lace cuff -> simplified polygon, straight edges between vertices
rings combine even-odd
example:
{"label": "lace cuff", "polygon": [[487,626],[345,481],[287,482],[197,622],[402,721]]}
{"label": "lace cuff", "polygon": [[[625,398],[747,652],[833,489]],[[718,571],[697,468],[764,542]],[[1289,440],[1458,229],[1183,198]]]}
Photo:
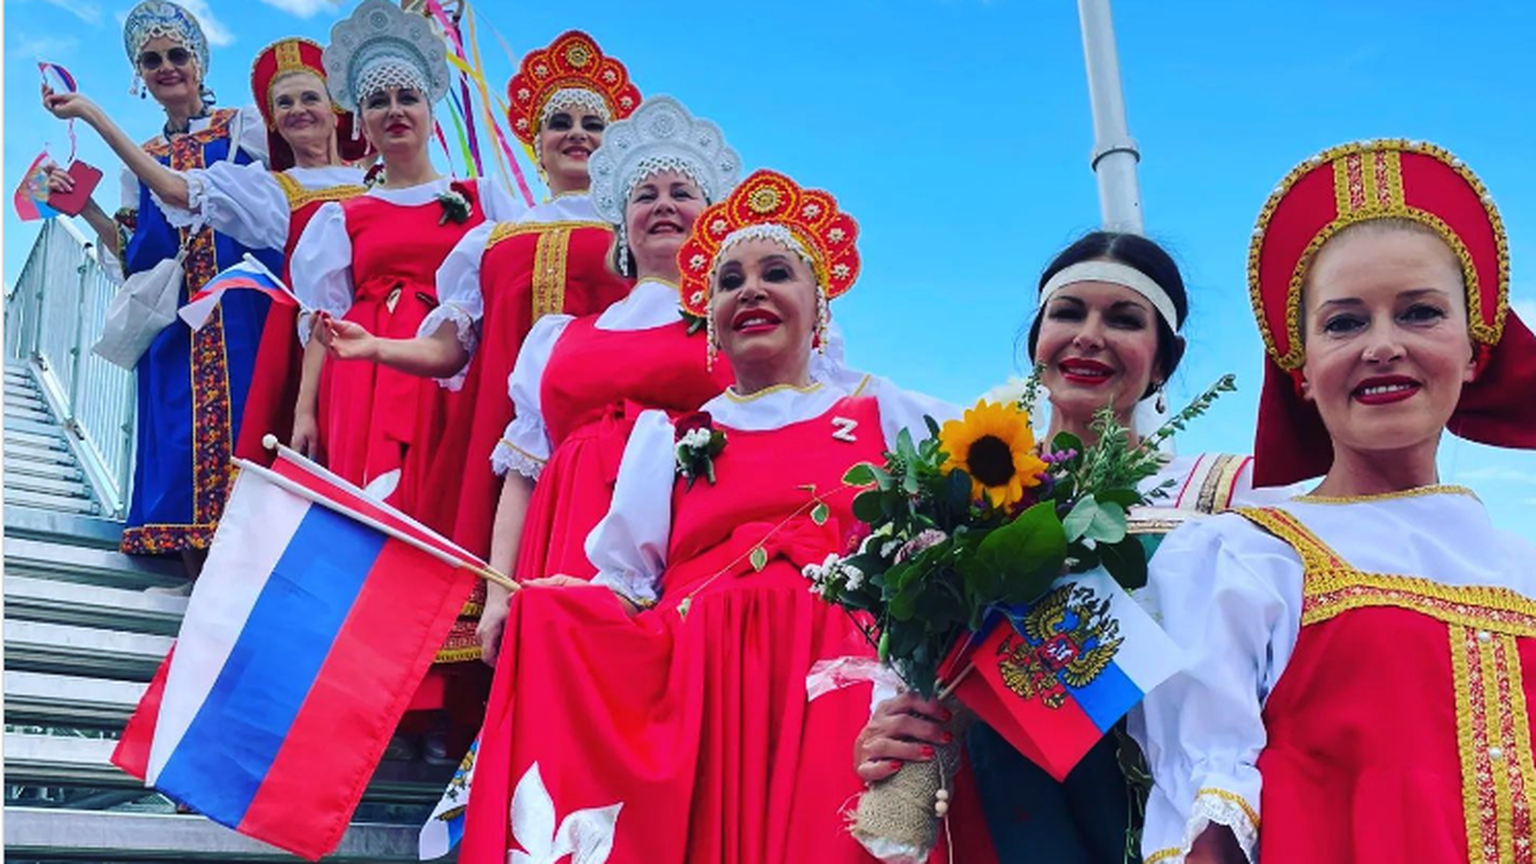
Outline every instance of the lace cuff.
{"label": "lace cuff", "polygon": [[202,216],[206,201],[207,187],[200,171],[183,171],[181,175],[187,184],[188,204],[186,209],[173,206],[167,203],[151,190],[151,197],[170,225],[176,229],[191,228]]}
{"label": "lace cuff", "polygon": [[545,464],[544,460],[518,447],[506,438],[502,438],[497,444],[491,456],[491,462],[494,473],[499,476],[505,476],[509,471],[514,471],[532,480],[537,480]]}
{"label": "lace cuff", "polygon": [[1257,858],[1259,823],[1259,814],[1241,795],[1222,789],[1207,787],[1197,793],[1186,827],[1181,847],[1161,850],[1146,856],[1144,864],[1182,864],[1197,839],[1213,824],[1223,825],[1232,831],[1248,863],[1253,864]]}
{"label": "lace cuff", "polygon": [[[478,338],[475,319],[461,307],[448,303],[443,303],[429,312],[418,329],[417,338],[431,338],[443,324],[453,324],[459,343],[471,357],[477,348]],[[467,375],[468,361],[457,373],[450,377],[436,379],[439,385],[451,391],[460,390]]]}
{"label": "lace cuff", "polygon": [[659,598],[653,579],[646,574],[629,571],[615,572],[601,571],[590,581],[608,588],[642,608],[649,608],[655,605]]}

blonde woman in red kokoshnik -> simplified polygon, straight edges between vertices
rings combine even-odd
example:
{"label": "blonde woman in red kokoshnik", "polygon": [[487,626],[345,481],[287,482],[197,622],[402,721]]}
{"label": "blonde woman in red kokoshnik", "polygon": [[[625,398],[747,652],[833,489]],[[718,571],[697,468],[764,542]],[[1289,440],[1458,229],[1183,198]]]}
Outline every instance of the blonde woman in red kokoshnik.
{"label": "blonde woman in red kokoshnik", "polygon": [[[857,227],[829,194],[761,170],[700,216],[678,254],[683,308],[707,320],[708,338],[733,371],[731,387],[694,413],[641,412],[621,456],[612,504],[585,544],[597,574],[590,583],[564,575],[531,581],[513,595],[485,745],[495,729],[503,746],[494,755],[486,745],[478,759],[461,860],[489,861],[548,852],[557,825],[610,862],[770,864],[872,860],[844,829],[841,809],[862,787],[845,753],[870,711],[870,685],[853,685],[807,701],[806,676],[818,659],[874,655],[852,618],[808,592],[801,568],[839,550],[854,521],[841,475],[856,462],[878,459],[902,427],[923,431],[923,413],[946,419],[953,410],[867,378],[857,395],[812,376],[813,345],[827,342],[828,302],[849,290],[858,274]],[[718,431],[725,446],[711,450],[698,443]]]}
{"label": "blonde woman in red kokoshnik", "polygon": [[1148,695],[1141,738],[1154,778],[1142,848],[1150,862],[1497,862],[1531,860],[1536,781],[1531,730],[1536,665],[1536,546],[1496,528],[1472,490],[1440,485],[1435,456],[1444,432],[1498,446],[1536,449],[1536,340],[1509,307],[1509,256],[1503,224],[1487,190],[1463,163],[1431,144],[1375,140],[1330,149],[1302,164],[1287,176],[1261,213],[1249,255],[1250,291],[1268,354],[1256,436],[1256,481],[1276,485],[1323,475],[1315,491],[1274,507],[1241,510],[1173,531],[1152,560],[1148,593],[1168,634],[1183,645],[1191,665]]}

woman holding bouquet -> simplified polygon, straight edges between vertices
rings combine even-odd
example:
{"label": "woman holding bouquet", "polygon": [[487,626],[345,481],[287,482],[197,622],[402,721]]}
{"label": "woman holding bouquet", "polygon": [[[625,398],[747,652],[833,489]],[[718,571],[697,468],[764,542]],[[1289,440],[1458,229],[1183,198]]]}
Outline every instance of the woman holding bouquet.
{"label": "woman holding bouquet", "polygon": [[[684,307],[707,319],[711,342],[735,370],[733,386],[676,425],[661,411],[642,412],[622,456],[613,505],[587,543],[598,572],[592,585],[561,576],[531,583],[513,597],[497,689],[500,702],[486,720],[505,745],[481,751],[462,855],[471,860],[499,860],[513,849],[541,856],[568,834],[561,821],[614,862],[761,862],[869,860],[842,827],[841,809],[861,786],[840,755],[869,713],[869,689],[846,688],[807,702],[805,680],[819,659],[872,654],[854,620],[808,593],[801,568],[840,550],[853,494],[841,477],[856,462],[878,459],[901,427],[922,427],[921,414],[948,414],[934,405],[922,406],[877,382],[855,397],[812,380],[812,344],[825,336],[827,302],[848,290],[859,272],[855,224],[824,191],[802,189],[784,176],[762,170],[700,216],[678,255]],[[492,777],[513,794],[482,795]]]}
{"label": "woman holding bouquet", "polygon": [[1536,648],[1536,547],[1495,527],[1471,490],[1437,485],[1436,454],[1444,431],[1498,446],[1536,449],[1536,340],[1510,309],[1508,247],[1501,219],[1484,187],[1464,164],[1433,145],[1377,140],[1333,148],[1305,162],[1287,176],[1261,213],[1250,251],[1250,290],[1268,355],[1256,437],[1256,478],[1268,484],[1324,476],[1316,491],[1275,507],[1230,513],[1172,533],[1153,559],[1148,593],[1192,663],[1148,696],[1143,740],[1156,782],[1147,809],[1146,860],[1204,862],[1513,861],[1529,859],[1533,841],[1531,716]]}
{"label": "woman holding bouquet", "polygon": [[[1041,276],[1038,311],[1028,333],[1028,353],[1049,396],[1050,417],[1047,443],[1063,431],[1091,443],[1097,439],[1094,416],[1108,404],[1134,447],[1152,428],[1139,428],[1140,418],[1164,413],[1163,388],[1182,358],[1185,343],[1179,333],[1188,313],[1187,294],[1177,264],[1159,245],[1139,235],[1099,231],[1084,236],[1058,254]],[[1136,859],[1134,839],[1147,786],[1138,751],[1121,729],[1101,740],[1063,782],[1057,782],[988,727],[979,723],[968,731],[966,752],[981,800],[968,800],[969,787],[962,781],[952,814],[979,806],[985,813],[989,837],[954,835],[958,860],[988,859],[994,853],[1003,861],[1029,853],[1054,862],[1119,862]],[[1251,459],[1222,454],[1174,457],[1142,485],[1143,494],[1166,493],[1131,512],[1129,530],[1142,535],[1149,546],[1183,519],[1224,509],[1231,504],[1283,499],[1294,490],[1253,490]],[[871,783],[894,775],[903,762],[932,759],[922,750],[944,743],[943,708],[909,693],[881,705],[859,739],[855,757],[860,776]]]}

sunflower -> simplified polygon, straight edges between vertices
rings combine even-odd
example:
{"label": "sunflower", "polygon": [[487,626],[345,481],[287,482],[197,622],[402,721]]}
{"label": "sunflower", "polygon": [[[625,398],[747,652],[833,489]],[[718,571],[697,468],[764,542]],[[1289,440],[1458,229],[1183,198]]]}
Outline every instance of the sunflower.
{"label": "sunflower", "polygon": [[962,419],[947,421],[940,430],[939,439],[948,457],[943,469],[947,472],[957,469],[966,471],[972,477],[972,493],[979,499],[984,493],[994,507],[1008,508],[1024,499],[1024,490],[1038,485],[1047,466],[1034,452],[1035,443],[1028,414],[1015,406],[983,400],[964,412]]}

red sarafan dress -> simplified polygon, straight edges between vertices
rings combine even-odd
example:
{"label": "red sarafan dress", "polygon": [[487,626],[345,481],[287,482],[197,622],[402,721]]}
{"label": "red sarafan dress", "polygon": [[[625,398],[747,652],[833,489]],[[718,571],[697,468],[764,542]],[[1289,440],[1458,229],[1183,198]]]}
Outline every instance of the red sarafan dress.
{"label": "red sarafan dress", "polygon": [[1343,499],[1302,496],[1276,507],[1240,511],[1170,533],[1153,560],[1150,588],[1165,627],[1191,650],[1192,666],[1154,691],[1145,703],[1147,751],[1156,785],[1148,805],[1146,860],[1183,860],[1185,841],[1213,822],[1230,826],[1248,854],[1266,862],[1513,862],[1534,860],[1536,777],[1530,705],[1536,704],[1536,546],[1494,527],[1480,501],[1460,487],[1429,487],[1388,495]]}
{"label": "red sarafan dress", "polygon": [[[610,864],[776,864],[873,860],[846,831],[844,811],[863,788],[852,767],[851,747],[871,712],[871,685],[855,684],[807,700],[806,678],[818,661],[874,655],[852,617],[812,595],[801,568],[839,551],[852,524],[851,490],[840,489],[843,473],[856,462],[880,459],[894,424],[881,396],[851,397],[817,384],[809,390],[779,389],[739,402],[729,392],[703,406],[728,441],[714,463],[716,483],[699,480],[690,487],[674,473],[674,427],[659,411],[641,414],[623,458],[613,509],[592,536],[593,550],[603,569],[592,586],[524,590],[513,595],[493,697],[482,737],[460,861],[502,861],[513,850],[537,856],[568,831],[594,850],[611,846]],[[614,592],[655,605],[630,619]],[[831,517],[818,525],[809,486],[822,491]],[[767,554],[764,566],[754,570],[751,551],[759,546]]]}
{"label": "red sarafan dress", "polygon": [[453,322],[463,343],[473,351],[469,364],[446,387],[462,388],[445,417],[441,441],[430,462],[429,476],[440,479],[439,494],[429,497],[421,518],[429,524],[443,526],[457,544],[484,558],[489,552],[493,517],[501,486],[488,462],[514,412],[505,387],[531,326],[547,314],[561,314],[579,317],[597,314],[628,294],[632,282],[617,275],[607,264],[614,236],[611,226],[599,220],[587,195],[570,195],[536,206],[518,221],[483,225],[466,235],[438,272],[438,290],[442,305],[424,321],[419,335],[432,336],[444,322]]}
{"label": "red sarafan dress", "polygon": [[[268,314],[258,349],[256,373],[247,396],[244,419],[234,453],[238,457],[269,465],[276,453],[264,446],[263,440],[269,432],[285,443],[291,441],[295,409],[302,369],[302,350],[296,336],[298,308],[274,303]],[[365,193],[361,170],[349,168],[328,169],[327,173],[356,174],[356,182],[321,186],[306,181],[312,170],[295,168],[271,175],[283,193],[288,208],[288,231],[284,247],[285,263],[283,279],[291,285],[291,275],[286,264],[309,221],[325,203],[344,201]]]}
{"label": "red sarafan dress", "polygon": [[538,478],[525,518],[514,574],[520,581],[558,573],[587,579],[595,572],[583,549],[586,537],[607,510],[628,429],[639,409],[690,411],[722,392],[733,378],[723,359],[708,369],[704,329],[692,333],[678,311],[676,287],[658,280],[641,280],[626,299],[599,315],[578,319],[552,315],[540,320],[526,341],[509,384],[515,416],[496,445],[492,460],[497,473],[513,470]]}
{"label": "red sarafan dress", "polygon": [[[499,208],[484,194],[495,188],[475,181],[449,182],[446,178],[403,189],[377,188],[348,201],[321,206],[300,239],[289,265],[296,292],[307,306],[356,323],[380,338],[411,338],[437,302],[435,277],[438,268],[460,238]],[[436,442],[420,433],[440,426],[435,413],[443,410],[447,392],[432,382],[367,361],[327,359],[321,375],[318,417],[323,461],[330,470],[414,515],[419,493],[414,477],[402,476],[411,448],[432,449]],[[451,217],[438,197],[454,191],[469,199],[470,213],[463,222]],[[300,338],[307,341],[306,322],[300,324]]]}

